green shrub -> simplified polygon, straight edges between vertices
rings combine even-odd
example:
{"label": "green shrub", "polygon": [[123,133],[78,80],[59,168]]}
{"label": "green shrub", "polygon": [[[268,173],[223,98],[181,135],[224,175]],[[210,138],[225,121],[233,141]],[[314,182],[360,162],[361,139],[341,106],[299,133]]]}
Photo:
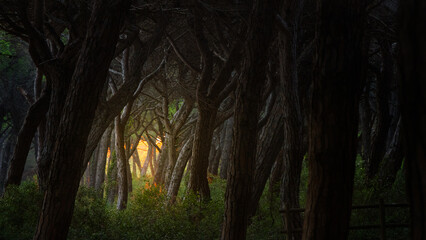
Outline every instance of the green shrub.
{"label": "green shrub", "polygon": [[100,194],[93,189],[83,186],[80,187],[76,197],[74,211],[71,226],[69,230],[68,239],[77,239],[75,240],[85,239],[89,240],[108,239],[107,233],[110,226],[110,215],[106,204],[104,200],[98,196]]}
{"label": "green shrub", "polygon": [[12,239],[17,240],[32,239],[36,229],[36,226],[42,201],[42,196],[36,183],[31,181],[25,181],[19,186],[9,186],[6,190],[4,196],[0,200],[0,239]]}

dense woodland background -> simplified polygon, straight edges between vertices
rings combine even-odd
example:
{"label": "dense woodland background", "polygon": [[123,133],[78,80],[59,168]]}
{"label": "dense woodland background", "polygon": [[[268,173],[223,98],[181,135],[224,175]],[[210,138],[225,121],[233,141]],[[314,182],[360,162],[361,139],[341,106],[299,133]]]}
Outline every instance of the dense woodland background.
{"label": "dense woodland background", "polygon": [[[380,223],[379,210],[350,210],[353,205],[385,203],[409,203],[410,207],[386,210],[386,223],[408,223],[410,227],[386,229],[386,239],[426,239],[426,0],[252,0],[193,1],[89,0],[0,0],[0,239],[325,239],[381,239],[379,229],[349,230],[350,226]],[[305,208],[304,214],[298,211],[285,218],[282,210]],[[287,235],[285,229],[296,229]]]}

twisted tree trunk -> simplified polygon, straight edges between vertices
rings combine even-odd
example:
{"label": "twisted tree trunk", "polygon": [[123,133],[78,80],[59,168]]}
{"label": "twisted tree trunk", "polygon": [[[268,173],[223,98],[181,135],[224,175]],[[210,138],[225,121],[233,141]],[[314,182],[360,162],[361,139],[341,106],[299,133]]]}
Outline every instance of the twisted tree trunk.
{"label": "twisted tree trunk", "polygon": [[323,240],[330,239],[346,239],[348,235],[352,200],[353,182],[357,144],[358,111],[359,97],[365,70],[363,64],[366,60],[364,55],[363,40],[366,1],[338,0],[317,0],[318,13],[315,48],[313,89],[311,105],[311,114],[309,122],[309,146],[308,159],[310,175],[302,239],[306,240],[311,239]]}

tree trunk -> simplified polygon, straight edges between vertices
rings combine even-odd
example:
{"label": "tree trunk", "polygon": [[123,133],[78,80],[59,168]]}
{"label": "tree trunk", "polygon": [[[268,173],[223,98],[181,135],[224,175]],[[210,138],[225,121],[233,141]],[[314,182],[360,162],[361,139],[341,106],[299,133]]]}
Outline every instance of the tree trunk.
{"label": "tree trunk", "polygon": [[216,149],[216,153],[211,166],[211,170],[210,172],[211,174],[216,176],[217,174],[218,176],[218,172],[219,164],[220,160],[222,151],[222,147],[223,146],[219,145],[217,151]]}
{"label": "tree trunk", "polygon": [[278,95],[270,115],[264,127],[259,135],[259,143],[257,147],[256,162],[256,167],[254,175],[253,187],[251,201],[251,211],[250,215],[254,216],[257,210],[259,201],[271,172],[272,167],[276,161],[278,155],[282,148],[284,141],[284,127],[283,129],[284,121],[282,107],[282,97]]}
{"label": "tree trunk", "polygon": [[198,109],[199,113],[195,131],[194,136],[194,140],[192,154],[192,161],[190,178],[189,185],[189,190],[200,195],[203,200],[210,200],[210,190],[208,184],[207,174],[209,153],[213,136],[214,126],[217,113],[217,108],[210,108],[204,103],[198,102]]}
{"label": "tree trunk", "polygon": [[152,154],[152,145],[149,144],[148,147],[147,155],[142,168],[141,171],[141,177],[144,176],[145,176],[149,166],[149,162],[153,160],[151,160]]}
{"label": "tree trunk", "polygon": [[[136,168],[139,169],[140,173],[140,177],[144,176],[142,174],[142,170],[143,168],[141,164],[138,152],[138,150],[137,150],[135,151],[134,152],[132,156],[133,157],[133,161],[136,165]],[[148,151],[149,153],[149,150]]]}
{"label": "tree trunk", "polygon": [[117,183],[118,189],[117,210],[121,210],[125,209],[127,205],[128,195],[128,185],[127,168],[128,162],[127,164],[124,146],[124,130],[121,124],[119,115],[115,120],[115,147],[117,155],[117,171],[118,181]]}
{"label": "tree trunk", "polygon": [[399,118],[397,126],[389,148],[383,160],[383,164],[381,168],[380,167],[379,178],[380,183],[379,185],[381,189],[386,190],[393,186],[394,181],[395,183],[396,176],[401,167],[403,160],[404,156],[403,151],[402,141],[401,126],[401,118]]}
{"label": "tree trunk", "polygon": [[49,107],[50,93],[50,89],[49,89],[43,93],[43,94],[29,109],[27,115],[25,119],[22,127],[19,133],[10,164],[6,186],[11,184],[20,185],[25,165],[30,147],[38,126],[43,119]]}
{"label": "tree trunk", "polygon": [[152,157],[150,159],[149,166],[151,170],[151,176],[155,176],[156,170],[155,166],[155,162],[157,162],[157,158],[156,149],[155,147],[151,145],[152,149],[153,149],[152,153]]}
{"label": "tree trunk", "polygon": [[273,165],[271,173],[269,179],[269,191],[271,195],[271,196],[275,193],[280,191],[280,183],[284,172],[283,161],[283,151],[281,150],[278,155],[276,159],[275,164]]}
{"label": "tree trunk", "polygon": [[[302,6],[298,6],[298,1],[289,0],[284,2],[282,13],[285,20],[292,23],[291,27],[292,31],[284,31],[279,34],[279,45],[280,43],[279,56],[280,68],[279,68],[281,88],[280,94],[282,95],[284,119],[284,140],[283,155],[284,159],[283,163],[284,167],[284,171],[280,193],[281,197],[281,208],[286,209],[299,208],[299,196],[300,176],[302,168],[302,163],[304,155],[306,151],[303,140],[304,133],[303,128],[303,119],[301,105],[298,88],[299,81],[298,77],[296,60],[297,58],[296,50],[297,38],[297,16],[300,11]],[[284,224],[291,227],[291,229],[298,229],[302,227],[302,219],[300,213],[292,213],[289,219],[285,217],[285,221],[289,220],[290,222]],[[301,233],[290,233],[288,239],[295,240],[301,239]]]}
{"label": "tree trunk", "polygon": [[116,196],[118,191],[117,180],[118,175],[117,162],[116,152],[117,151],[113,150],[110,157],[109,162],[107,177],[106,193],[107,201],[110,205],[113,205]]}
{"label": "tree trunk", "polygon": [[360,101],[360,105],[359,109],[360,115],[361,138],[361,155],[365,163],[367,163],[371,145],[371,135],[372,123],[371,125],[372,120],[370,102],[369,104],[370,98],[370,84],[368,80],[365,86],[363,94],[361,96]]}
{"label": "tree trunk", "polygon": [[91,160],[89,163],[89,179],[88,186],[91,188],[95,188],[96,182],[96,178],[97,172],[96,174],[98,162],[99,148],[99,144],[98,146],[94,152]]}
{"label": "tree trunk", "polygon": [[167,193],[168,198],[169,198],[171,203],[174,203],[176,199],[182,179],[183,174],[188,161],[191,156],[192,147],[193,145],[193,141],[194,137],[192,135],[186,142],[182,148],[179,154],[176,165],[174,169],[174,170]]}
{"label": "tree trunk", "polygon": [[161,185],[165,184],[164,183],[164,170],[166,166],[167,154],[167,142],[164,142],[161,148],[162,152],[160,154],[158,158],[158,166],[156,167],[156,171],[154,179],[154,184]]}
{"label": "tree trunk", "polygon": [[270,45],[273,39],[273,22],[274,24],[276,1],[263,1],[259,0],[253,2],[253,7],[248,24],[247,42],[245,46],[246,58],[246,63],[242,77],[238,79],[238,84],[236,92],[236,102],[234,116],[234,126],[233,147],[230,162],[230,168],[227,180],[227,185],[225,199],[225,214],[221,240],[241,239],[245,239],[246,235],[248,220],[250,213],[251,202],[246,200],[251,198],[254,171],[255,167],[259,115],[261,107],[259,103],[262,95],[262,88],[265,82],[266,77],[267,53]]}
{"label": "tree trunk", "polygon": [[131,193],[133,190],[132,175],[130,165],[129,159],[126,159],[126,169],[127,181],[128,193]]}
{"label": "tree trunk", "polygon": [[[55,150],[51,152],[52,159],[47,189],[44,195],[43,203],[39,221],[35,235],[33,240],[66,239],[74,208],[74,201],[76,196],[83,167],[84,152],[101,91],[106,79],[109,66],[113,56],[115,47],[128,5],[128,1],[120,1],[108,2],[96,0],[93,4],[92,13],[88,25],[88,30],[79,55],[65,103],[57,133],[55,143],[51,148]],[[112,49],[106,52],[105,49]]]}
{"label": "tree trunk", "polygon": [[0,161],[0,195],[1,197],[6,187],[5,182],[6,184],[6,179],[8,171],[9,163],[11,162],[9,162],[11,158],[10,157],[13,153],[13,148],[15,145],[16,139],[15,141],[15,136],[12,135],[7,138],[4,138],[4,141],[2,145],[0,145],[1,149],[0,156],[1,156]]}
{"label": "tree trunk", "polygon": [[173,175],[173,170],[176,164],[176,136],[172,133],[168,133],[166,134],[167,148],[167,156],[168,162],[166,171],[165,176],[165,189],[168,189],[169,183],[171,179],[172,173]]}
{"label": "tree trunk", "polygon": [[226,120],[226,133],[224,142],[221,156],[220,171],[220,177],[223,179],[227,179],[228,170],[230,155],[231,157],[231,150],[233,139],[233,123],[234,121],[232,116],[230,119]]}
{"label": "tree trunk", "polygon": [[381,53],[383,61],[383,69],[377,78],[376,87],[376,107],[377,111],[376,118],[376,128],[371,140],[371,146],[367,163],[366,173],[369,180],[374,178],[379,170],[380,163],[381,163],[386,152],[386,144],[391,120],[389,110],[389,104],[390,84],[392,80],[394,68],[393,68],[390,43],[382,39],[381,44]]}
{"label": "tree trunk", "polygon": [[426,102],[425,98],[426,94],[426,25],[426,5],[425,1],[413,0],[401,1],[402,25],[401,34],[402,76],[400,83],[401,87],[401,108],[405,151],[407,172],[407,190],[410,204],[411,222],[411,239],[416,240],[422,240],[426,239],[426,163]]}
{"label": "tree trunk", "polygon": [[347,239],[348,234],[352,200],[353,182],[357,144],[358,110],[359,98],[363,75],[365,69],[363,64],[366,60],[364,55],[363,40],[365,9],[365,1],[317,0],[318,13],[315,48],[313,90],[311,104],[311,114],[309,122],[309,147],[308,158],[310,174],[302,240],[313,239],[322,240],[335,239]]}
{"label": "tree trunk", "polygon": [[[111,135],[112,129],[108,128],[103,135],[100,142],[98,158],[96,174],[96,180],[95,189],[98,191],[103,191],[103,187],[105,180],[106,160],[107,160],[108,146],[110,145],[111,139]],[[112,145],[111,148],[112,150]]]}
{"label": "tree trunk", "polygon": [[215,135],[213,138],[212,145],[210,149],[208,160],[208,173],[211,173],[212,169],[212,167],[215,157],[217,153],[217,148],[216,144],[217,144],[215,139]]}

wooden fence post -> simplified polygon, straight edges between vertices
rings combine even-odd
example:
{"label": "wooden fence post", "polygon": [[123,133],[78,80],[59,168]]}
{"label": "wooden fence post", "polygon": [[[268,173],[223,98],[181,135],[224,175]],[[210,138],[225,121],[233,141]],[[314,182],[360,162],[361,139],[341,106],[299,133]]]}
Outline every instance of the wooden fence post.
{"label": "wooden fence post", "polygon": [[384,200],[382,199],[381,198],[379,203],[380,217],[380,228],[381,240],[386,240],[386,224],[385,213],[385,209]]}
{"label": "wooden fence post", "polygon": [[293,238],[293,230],[292,228],[290,219],[291,219],[290,213],[290,209],[286,208],[288,207],[286,205],[284,209],[285,217],[285,221],[287,233],[287,238],[288,240],[292,240]]}

